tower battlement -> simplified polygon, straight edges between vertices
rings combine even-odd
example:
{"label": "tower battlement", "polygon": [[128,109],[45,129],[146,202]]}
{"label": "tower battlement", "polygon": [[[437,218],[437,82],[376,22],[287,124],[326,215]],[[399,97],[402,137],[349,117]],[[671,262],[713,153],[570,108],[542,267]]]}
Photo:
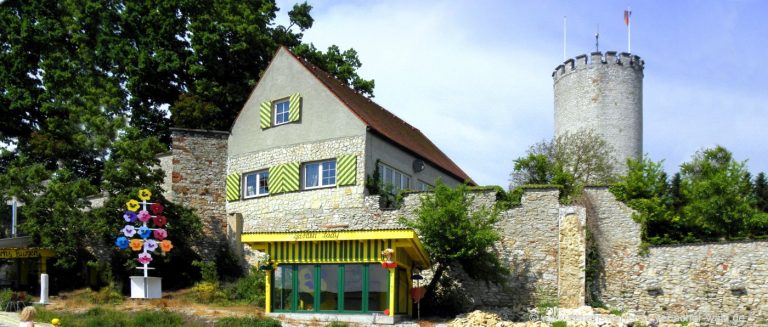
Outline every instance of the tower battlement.
{"label": "tower battlement", "polygon": [[602,52],[593,52],[588,56],[584,54],[569,59],[554,69],[552,76],[555,82],[563,76],[580,69],[585,69],[591,66],[600,65],[614,65],[640,71],[644,70],[644,62],[639,56],[624,52],[618,53],[615,51],[608,51],[603,54]]}

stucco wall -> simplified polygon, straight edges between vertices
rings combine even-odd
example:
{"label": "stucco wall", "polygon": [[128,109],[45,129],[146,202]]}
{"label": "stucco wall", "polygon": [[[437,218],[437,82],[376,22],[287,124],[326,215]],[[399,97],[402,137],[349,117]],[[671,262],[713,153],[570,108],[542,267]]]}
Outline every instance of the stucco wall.
{"label": "stucco wall", "polygon": [[[236,156],[247,153],[263,151],[271,148],[350,136],[364,136],[366,126],[355,116],[302,65],[282,48],[275,57],[246,102],[232,128],[229,140],[229,156]],[[298,122],[281,125],[263,130],[259,126],[260,117],[259,107],[262,102],[283,99],[297,92],[301,93],[302,99],[301,117]]]}
{"label": "stucco wall", "polygon": [[418,179],[430,185],[434,186],[437,179],[439,178],[448,185],[454,186],[462,182],[445,173],[426,161],[424,170],[416,173],[413,169],[413,162],[417,157],[392,144],[383,138],[373,133],[368,133],[366,144],[368,151],[366,151],[366,168],[367,174],[373,174],[377,160],[410,176],[411,178],[410,189],[416,189]]}
{"label": "stucco wall", "polygon": [[618,171],[624,172],[624,163],[627,158],[639,158],[642,154],[642,85],[644,62],[638,57],[623,53],[617,57],[615,52],[608,52],[604,57],[597,51],[589,59],[585,54],[567,61],[562,65],[558,66],[553,74],[554,82],[554,106],[555,136],[591,129],[603,136],[606,141],[614,147]]}

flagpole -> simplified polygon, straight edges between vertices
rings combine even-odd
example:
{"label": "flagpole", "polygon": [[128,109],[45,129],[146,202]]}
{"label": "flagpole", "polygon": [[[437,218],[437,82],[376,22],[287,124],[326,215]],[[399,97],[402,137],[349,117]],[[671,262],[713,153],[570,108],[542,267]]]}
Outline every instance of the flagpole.
{"label": "flagpole", "polygon": [[566,53],[567,43],[567,16],[564,16],[563,19],[563,32],[564,36],[563,41],[563,61],[565,61],[567,57],[567,51]]}
{"label": "flagpole", "polygon": [[628,11],[627,23],[628,43],[628,53],[631,53],[631,11],[629,7],[628,7],[627,11]]}

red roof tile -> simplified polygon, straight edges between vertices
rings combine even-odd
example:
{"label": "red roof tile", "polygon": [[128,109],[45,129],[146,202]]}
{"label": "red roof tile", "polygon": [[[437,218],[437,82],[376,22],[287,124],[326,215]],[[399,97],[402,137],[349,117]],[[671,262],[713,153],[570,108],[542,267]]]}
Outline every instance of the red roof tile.
{"label": "red roof tile", "polygon": [[290,54],[307,69],[351,111],[365,124],[371,129],[383,137],[413,153],[461,181],[474,185],[472,179],[436,146],[419,130],[364,96],[345,85],[331,75],[285,49]]}

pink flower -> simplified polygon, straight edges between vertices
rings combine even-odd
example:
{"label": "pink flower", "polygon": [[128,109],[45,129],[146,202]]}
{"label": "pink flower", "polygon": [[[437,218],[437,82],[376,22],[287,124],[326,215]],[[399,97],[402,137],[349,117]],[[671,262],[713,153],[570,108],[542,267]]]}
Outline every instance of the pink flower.
{"label": "pink flower", "polygon": [[151,217],[148,211],[144,210],[143,210],[139,212],[138,217],[138,218],[140,221],[145,223],[150,220]]}
{"label": "pink flower", "polygon": [[150,263],[152,260],[152,256],[148,253],[140,253],[138,257],[138,262],[145,265]]}
{"label": "pink flower", "polygon": [[162,241],[163,240],[167,237],[167,231],[164,229],[157,229],[155,230],[154,231],[154,235],[155,239]]}

